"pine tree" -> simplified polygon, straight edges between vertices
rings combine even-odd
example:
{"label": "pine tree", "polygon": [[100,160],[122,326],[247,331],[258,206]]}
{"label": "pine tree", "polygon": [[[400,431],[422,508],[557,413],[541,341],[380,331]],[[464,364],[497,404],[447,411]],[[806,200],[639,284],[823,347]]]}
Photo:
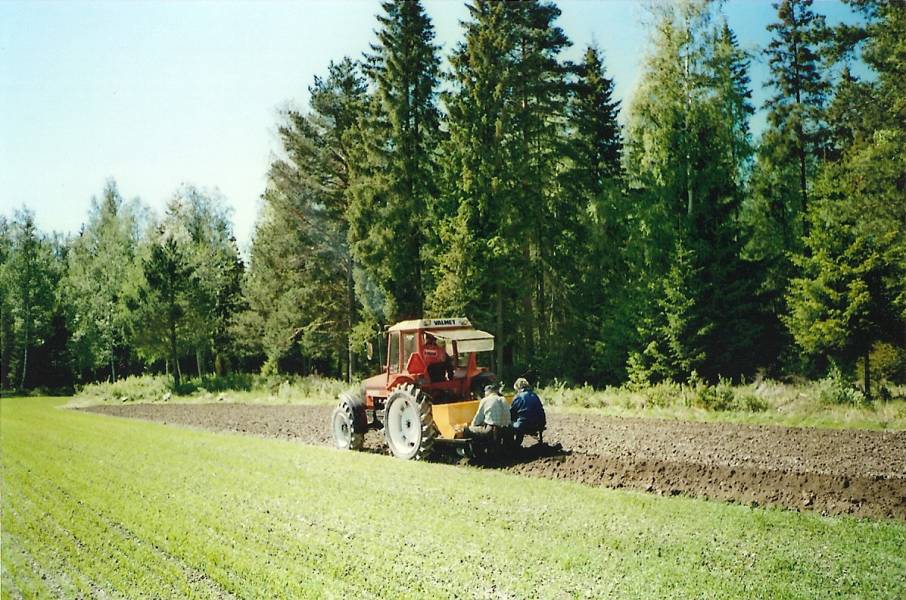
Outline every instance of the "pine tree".
{"label": "pine tree", "polygon": [[141,273],[134,298],[130,304],[135,315],[137,324],[133,333],[137,352],[147,362],[164,361],[166,370],[172,374],[175,387],[179,387],[182,379],[181,358],[195,347],[199,335],[197,309],[194,302],[197,297],[197,280],[193,277],[191,225],[188,220],[181,196],[177,193],[169,201],[162,219],[152,219],[137,252]]}
{"label": "pine tree", "polygon": [[186,255],[185,240],[179,240],[172,232],[160,225],[147,255],[142,264],[146,283],[140,291],[140,300],[143,306],[142,316],[145,334],[144,341],[145,354],[150,360],[166,357],[174,379],[175,388],[180,386],[181,378],[180,358],[183,352],[183,346],[180,342],[186,334],[185,317],[189,304],[188,292],[191,273]]}
{"label": "pine tree", "polygon": [[433,199],[436,195],[436,149],[439,137],[439,113],[436,102],[440,60],[434,42],[434,29],[420,2],[393,1],[383,2],[379,21],[378,39],[366,61],[365,71],[376,92],[368,116],[362,123],[365,165],[355,183],[351,237],[354,243],[354,254],[367,273],[385,293],[389,301],[388,318],[419,317],[423,314],[428,273],[425,264],[434,242],[432,227],[426,227],[424,217],[431,214]]}
{"label": "pine tree", "polygon": [[212,336],[214,361],[213,366],[215,374],[222,375],[231,369],[233,365],[232,359],[240,357],[242,344],[238,338],[236,324],[242,312],[248,309],[247,301],[243,295],[242,284],[245,273],[245,263],[240,254],[237,241],[231,233],[222,248],[227,251],[219,255],[217,262],[219,268],[217,284],[214,288],[214,301],[212,313],[213,321]]}
{"label": "pine tree", "polygon": [[[327,78],[316,77],[310,89],[311,99],[309,113],[289,112],[280,131],[285,157],[271,165],[268,188],[263,196],[265,207],[257,223],[251,251],[251,262],[245,286],[251,311],[242,318],[248,348],[261,347],[267,357],[266,369],[304,368],[316,360],[323,365],[322,369],[352,377],[354,362],[352,334],[359,308],[355,295],[354,276],[358,271],[350,249],[350,220],[360,218],[352,201],[353,186],[358,172],[359,120],[366,101],[366,87],[355,62],[345,59],[329,66]],[[295,346],[302,354],[289,352]]]}
{"label": "pine tree", "polygon": [[225,201],[215,192],[206,192],[189,185],[182,185],[168,203],[163,218],[151,224],[138,250],[141,274],[131,306],[137,317],[133,333],[138,352],[147,362],[166,361],[166,369],[172,369],[175,386],[179,386],[183,374],[181,359],[193,353],[199,377],[205,374],[205,356],[213,354],[215,363],[225,364],[233,345],[229,335],[229,325],[239,300],[238,296],[242,265],[232,233]]}

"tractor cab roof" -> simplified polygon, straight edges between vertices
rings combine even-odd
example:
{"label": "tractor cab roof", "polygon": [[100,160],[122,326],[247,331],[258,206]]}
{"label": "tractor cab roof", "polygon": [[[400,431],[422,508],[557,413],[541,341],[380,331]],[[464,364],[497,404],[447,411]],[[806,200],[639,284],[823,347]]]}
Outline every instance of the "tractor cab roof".
{"label": "tractor cab roof", "polygon": [[438,318],[436,319],[418,319],[402,321],[388,328],[388,331],[433,330],[440,328],[472,328],[470,321],[466,318]]}
{"label": "tractor cab roof", "polygon": [[403,321],[390,327],[387,331],[412,331],[419,330],[428,332],[441,342],[448,346],[448,351],[452,351],[452,343],[455,342],[459,353],[479,352],[492,351],[494,347],[494,336],[487,332],[475,329],[467,318],[446,318],[442,319],[422,319]]}

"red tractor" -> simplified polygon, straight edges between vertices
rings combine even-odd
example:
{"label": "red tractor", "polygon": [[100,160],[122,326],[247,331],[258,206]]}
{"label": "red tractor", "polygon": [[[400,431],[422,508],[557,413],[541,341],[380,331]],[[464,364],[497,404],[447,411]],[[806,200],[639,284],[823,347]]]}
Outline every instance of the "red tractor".
{"label": "red tractor", "polygon": [[347,449],[361,449],[366,430],[383,428],[386,444],[395,456],[405,459],[422,459],[428,455],[436,442],[458,444],[467,443],[455,437],[457,428],[470,422],[476,411],[484,386],[496,382],[496,376],[478,365],[475,354],[494,350],[494,335],[475,329],[466,318],[404,320],[389,328],[387,334],[387,361],[383,372],[365,380],[358,393],[348,392],[341,394],[339,403],[331,417],[331,427],[337,447]]}

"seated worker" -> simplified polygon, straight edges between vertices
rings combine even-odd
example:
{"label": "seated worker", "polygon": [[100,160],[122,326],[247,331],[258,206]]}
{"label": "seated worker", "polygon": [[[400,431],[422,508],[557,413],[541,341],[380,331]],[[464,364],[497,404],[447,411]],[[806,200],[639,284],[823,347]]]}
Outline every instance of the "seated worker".
{"label": "seated worker", "polygon": [[546,425],[546,415],[541,400],[533,390],[525,378],[519,378],[514,382],[514,387],[517,393],[511,405],[510,413],[515,434],[515,445],[520,447],[525,434],[542,430]]}
{"label": "seated worker", "polygon": [[510,427],[511,423],[510,413],[505,400],[498,394],[496,385],[487,385],[484,389],[484,396],[470,425],[465,428],[464,432],[466,437],[490,437],[499,429]]}
{"label": "seated worker", "polygon": [[447,354],[442,345],[438,345],[436,337],[427,332],[425,335],[424,356],[425,364],[430,378],[432,382],[442,381],[446,378],[449,378],[449,374],[452,370],[452,363],[451,359]]}

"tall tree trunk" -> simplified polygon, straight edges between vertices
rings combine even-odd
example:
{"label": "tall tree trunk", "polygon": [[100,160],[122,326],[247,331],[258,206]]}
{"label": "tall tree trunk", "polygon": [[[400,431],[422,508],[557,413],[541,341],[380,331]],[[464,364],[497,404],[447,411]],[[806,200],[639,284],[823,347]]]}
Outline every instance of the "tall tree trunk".
{"label": "tall tree trunk", "polygon": [[[535,297],[534,290],[534,286],[520,285],[518,289],[523,290],[521,298],[525,315],[524,331],[526,362],[533,367],[536,347],[535,344],[535,312],[533,304]],[[529,246],[526,245],[523,251],[526,266],[532,264]]]}
{"label": "tall tree trunk", "polygon": [[535,313],[535,319],[537,331],[538,348],[545,356],[549,356],[549,349],[547,345],[547,334],[546,336],[548,313],[546,304],[547,302],[545,280],[546,257],[545,248],[545,241],[543,238],[542,223],[543,219],[539,219],[536,223],[537,255],[537,265],[535,270],[536,284],[536,299],[537,307]]}
{"label": "tall tree trunk", "polygon": [[12,327],[12,322],[7,308],[5,305],[0,308],[0,340],[2,340],[2,347],[0,347],[0,388],[9,388],[11,383],[11,379],[9,371],[11,359],[11,354],[13,350]]}
{"label": "tall tree trunk", "polygon": [[[690,93],[687,90],[685,96],[687,109],[684,118],[684,125],[683,129],[684,133],[685,161],[685,182],[687,201],[687,216],[691,221],[693,210],[692,169],[692,162],[690,148],[690,130],[689,119],[691,112],[692,101]],[[685,80],[684,85],[688,85],[690,75],[689,56],[684,56],[684,70]]]}
{"label": "tall tree trunk", "polygon": [[198,375],[199,378],[203,377],[203,353],[201,348],[197,347],[195,352],[196,356],[196,363]]}
{"label": "tall tree trunk", "polygon": [[493,366],[500,381],[504,378],[503,353],[504,336],[503,313],[503,288],[498,277],[496,284],[496,313],[495,317],[496,323],[496,338],[495,342],[496,348],[496,364]]}
{"label": "tall tree trunk", "polygon": [[872,398],[871,393],[870,370],[870,347],[867,346],[864,352],[864,376],[865,390],[866,400],[870,402]]}
{"label": "tall tree trunk", "polygon": [[799,179],[801,195],[802,211],[804,213],[807,207],[807,189],[806,166],[806,157],[804,135],[800,124],[800,134],[801,138],[799,152]]}
{"label": "tall tree trunk", "polygon": [[25,386],[28,360],[28,350],[30,333],[31,313],[30,299],[26,293],[26,304],[25,317],[23,329],[23,360],[19,388],[24,390]]}
{"label": "tall tree trunk", "polygon": [[20,380],[19,388],[23,390],[25,386],[27,367],[28,358],[28,354],[27,335],[26,337],[26,343],[23,349],[23,362]]}
{"label": "tall tree trunk", "polygon": [[169,336],[171,360],[173,361],[174,365],[173,375],[174,379],[174,384],[177,388],[180,384],[180,371],[178,359],[176,329],[176,323],[173,314],[173,310],[171,307],[171,313],[169,327]]}
{"label": "tall tree trunk", "polygon": [[111,339],[109,350],[110,356],[111,378],[114,383],[117,379],[116,368],[116,363],[115,342]]}
{"label": "tall tree trunk", "polygon": [[340,379],[346,379],[348,371],[348,345],[347,340],[339,339],[334,347],[337,361],[336,365],[338,377]]}
{"label": "tall tree trunk", "polygon": [[348,366],[347,381],[351,383],[353,379],[355,367],[354,354],[351,337],[353,328],[355,324],[355,302],[353,272],[354,265],[351,256],[347,260],[346,278],[347,324],[347,330],[346,343],[348,355]]}

